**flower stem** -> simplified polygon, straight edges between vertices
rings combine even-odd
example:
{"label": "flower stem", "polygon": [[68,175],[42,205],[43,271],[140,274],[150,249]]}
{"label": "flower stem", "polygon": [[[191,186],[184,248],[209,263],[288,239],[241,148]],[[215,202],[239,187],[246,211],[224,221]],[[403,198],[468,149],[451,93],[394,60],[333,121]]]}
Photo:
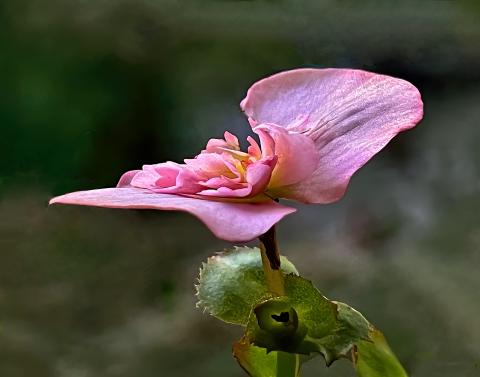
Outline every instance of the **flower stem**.
{"label": "flower stem", "polygon": [[260,241],[260,248],[264,273],[268,290],[275,295],[281,296],[285,295],[283,277],[280,267],[280,256],[277,243],[276,236],[275,226],[272,226],[267,232],[259,237]]}
{"label": "flower stem", "polygon": [[280,351],[277,351],[277,360],[276,377],[299,377],[299,370],[300,366],[299,359],[299,355]]}
{"label": "flower stem", "polygon": [[[272,226],[266,233],[259,237],[260,241],[260,247],[262,262],[267,288],[272,293],[278,296],[284,296],[285,292],[283,275],[280,268],[281,266],[280,255],[277,242],[275,226]],[[287,352],[277,351],[276,377],[298,377],[300,368],[299,355]]]}

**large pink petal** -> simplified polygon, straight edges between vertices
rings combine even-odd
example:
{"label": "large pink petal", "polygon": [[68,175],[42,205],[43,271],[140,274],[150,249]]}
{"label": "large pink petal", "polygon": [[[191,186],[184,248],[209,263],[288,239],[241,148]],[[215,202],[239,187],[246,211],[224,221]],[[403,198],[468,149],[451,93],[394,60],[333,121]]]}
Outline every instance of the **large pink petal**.
{"label": "large pink petal", "polygon": [[308,136],[314,141],[319,154],[318,166],[312,176],[304,181],[283,189],[283,196],[305,202],[316,203],[327,203],[335,201],[342,197],[352,175],[390,141],[398,132],[414,127],[423,117],[423,104],[418,90],[411,84],[403,80],[359,70],[339,69],[300,69],[280,73],[260,81],[251,87],[241,105],[253,126],[262,123],[274,123],[283,127],[292,132],[298,132]]}
{"label": "large pink petal", "polygon": [[153,209],[164,210],[178,210],[188,212],[200,219],[218,238],[234,242],[245,242],[253,239],[264,233],[285,216],[294,212],[294,208],[284,206],[272,201],[256,203],[237,203],[205,200],[177,195],[163,194],[157,194],[150,191],[136,188],[108,188],[95,190],[75,192],[54,198],[50,201],[51,205],[57,203],[116,208]]}

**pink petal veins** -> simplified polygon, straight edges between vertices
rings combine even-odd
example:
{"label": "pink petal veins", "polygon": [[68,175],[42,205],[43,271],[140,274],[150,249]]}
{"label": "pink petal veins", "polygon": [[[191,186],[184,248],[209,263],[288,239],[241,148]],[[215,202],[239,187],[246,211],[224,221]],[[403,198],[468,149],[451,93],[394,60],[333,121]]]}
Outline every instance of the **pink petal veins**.
{"label": "pink petal veins", "polygon": [[249,90],[241,105],[253,126],[263,123],[272,123],[282,126],[291,132],[297,132],[312,138],[319,153],[317,167],[311,176],[301,182],[282,188],[279,194],[285,197],[309,203],[329,203],[340,199],[344,194],[351,176],[390,141],[399,132],[413,127],[423,118],[423,104],[418,90],[411,84],[403,80],[359,70],[339,69],[298,69],[277,74],[255,83]]}
{"label": "pink petal veins", "polygon": [[103,189],[76,192],[53,198],[49,204],[69,204],[116,208],[152,209],[163,210],[178,210],[190,213],[200,219],[218,238],[234,242],[245,242],[253,239],[264,233],[285,216],[296,211],[294,208],[281,205],[273,201],[254,203],[237,203],[206,200],[176,195],[154,193],[148,190],[135,188],[107,188]]}

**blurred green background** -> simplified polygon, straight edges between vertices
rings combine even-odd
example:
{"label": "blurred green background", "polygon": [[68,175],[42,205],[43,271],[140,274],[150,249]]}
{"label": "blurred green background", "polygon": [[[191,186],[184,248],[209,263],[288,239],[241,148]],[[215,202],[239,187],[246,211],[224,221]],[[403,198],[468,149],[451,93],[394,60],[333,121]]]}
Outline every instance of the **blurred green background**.
{"label": "blurred green background", "polygon": [[[295,67],[354,67],[392,75],[412,81],[423,93],[426,117],[419,127],[398,137],[353,179],[347,196],[340,202],[329,206],[303,206],[279,225],[280,248],[328,297],[351,303],[382,329],[412,377],[480,376],[480,124],[480,8],[478,1],[212,1],[139,0],[1,0],[0,11],[0,377],[243,376],[230,354],[230,344],[241,335],[241,328],[231,328],[195,309],[194,283],[201,261],[230,244],[216,240],[199,221],[185,214],[147,211],[126,211],[77,207],[47,207],[48,198],[67,191],[112,186],[122,172],[151,163],[194,156],[210,137],[219,137],[226,128],[244,138],[250,130],[238,105],[251,84],[264,76]],[[327,370],[319,358],[305,365],[304,376],[354,376],[347,361],[337,363]]]}

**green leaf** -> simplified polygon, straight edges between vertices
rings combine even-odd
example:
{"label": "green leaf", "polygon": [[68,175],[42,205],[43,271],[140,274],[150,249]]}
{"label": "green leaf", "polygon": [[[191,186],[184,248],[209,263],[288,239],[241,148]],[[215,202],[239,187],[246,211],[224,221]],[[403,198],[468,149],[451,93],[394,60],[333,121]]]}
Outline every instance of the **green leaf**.
{"label": "green leaf", "polygon": [[304,346],[304,339],[307,333],[307,328],[302,324],[300,324],[297,312],[293,307],[289,297],[278,297],[267,300],[255,307],[254,312],[250,318],[245,335],[250,341],[256,345],[267,349],[267,351],[282,351],[296,353],[308,354],[310,350]]}
{"label": "green leaf", "polygon": [[323,338],[317,343],[321,351],[325,358],[327,365],[330,365],[332,362],[341,357],[350,357],[350,353],[356,343],[360,341],[369,339],[369,334],[372,328],[370,324],[361,313],[344,303],[331,301],[337,304],[338,320],[332,332]]}
{"label": "green leaf", "polygon": [[[309,354],[313,352],[321,352],[325,354],[323,345],[319,347],[318,340],[329,336],[338,325],[337,305],[327,299],[315,288],[311,282],[296,275],[287,275],[284,282],[286,296],[268,299],[256,306],[247,326],[246,335],[255,345],[263,347],[269,350],[282,351],[303,354]],[[280,322],[276,327],[276,331],[271,331],[276,322]],[[293,332],[292,323],[296,324]],[[270,326],[266,325],[270,322]]]}
{"label": "green leaf", "polygon": [[285,278],[285,288],[286,296],[268,299],[256,306],[248,323],[246,337],[254,344],[270,351],[281,351],[309,355],[313,353],[322,353],[328,366],[339,357],[348,357],[356,342],[368,338],[370,326],[367,320],[357,311],[342,303],[336,303],[327,299],[315,288],[311,282],[299,276],[288,274]]}
{"label": "green leaf", "polygon": [[247,339],[243,338],[233,345],[233,352],[234,356],[242,368],[252,377],[265,377],[292,376],[298,375],[300,370],[300,360],[297,355],[284,353],[284,352],[267,352],[266,349],[252,345]]}
{"label": "green leaf", "polygon": [[370,330],[370,341],[361,341],[357,343],[354,361],[356,371],[359,377],[407,377],[407,374],[397,359],[388,345],[382,333],[375,329]]}
{"label": "green leaf", "polygon": [[276,377],[277,352],[273,352],[267,353],[266,349],[252,345],[247,339],[241,338],[243,339],[233,344],[233,354],[242,368],[252,377]]}
{"label": "green leaf", "polygon": [[[250,314],[254,306],[266,299],[271,297],[266,288],[260,252],[259,248],[239,247],[211,256],[203,265],[200,271],[199,282],[197,286],[197,296],[199,300],[197,306],[207,311],[212,315],[226,322],[241,325],[246,325]],[[282,256],[281,263],[283,272],[298,274],[297,270],[289,260]]]}
{"label": "green leaf", "polygon": [[250,318],[243,341],[244,345],[250,341],[253,345],[272,353],[279,351],[306,355],[312,357],[317,353],[324,355],[327,365],[342,357],[347,358],[353,361],[359,377],[407,377],[406,373],[390,349],[381,332],[376,329],[357,311],[344,303],[329,301],[307,280],[295,275],[287,275],[285,279],[285,287],[287,296],[268,299],[256,306]]}
{"label": "green leaf", "polygon": [[298,276],[297,270],[285,257],[281,257],[282,268],[284,275],[285,296],[277,297],[267,291],[259,248],[242,247],[221,253],[210,258],[202,267],[197,288],[198,306],[223,321],[246,326],[245,336],[233,346],[234,356],[251,377],[275,377],[284,370],[289,370],[289,377],[297,372],[299,361],[298,354],[302,355],[303,362],[319,354],[323,355],[328,366],[340,357],[351,359],[359,377],[407,377],[406,373],[392,352],[381,333],[377,330],[357,311],[346,304],[329,300],[318,291],[310,281]]}
{"label": "green leaf", "polygon": [[285,279],[285,289],[286,295],[290,300],[291,304],[298,313],[300,323],[304,325],[308,330],[308,336],[314,338],[322,338],[328,335],[338,325],[337,306],[334,302],[330,301],[325,297],[313,286],[312,282],[299,276],[293,275],[288,275]]}

